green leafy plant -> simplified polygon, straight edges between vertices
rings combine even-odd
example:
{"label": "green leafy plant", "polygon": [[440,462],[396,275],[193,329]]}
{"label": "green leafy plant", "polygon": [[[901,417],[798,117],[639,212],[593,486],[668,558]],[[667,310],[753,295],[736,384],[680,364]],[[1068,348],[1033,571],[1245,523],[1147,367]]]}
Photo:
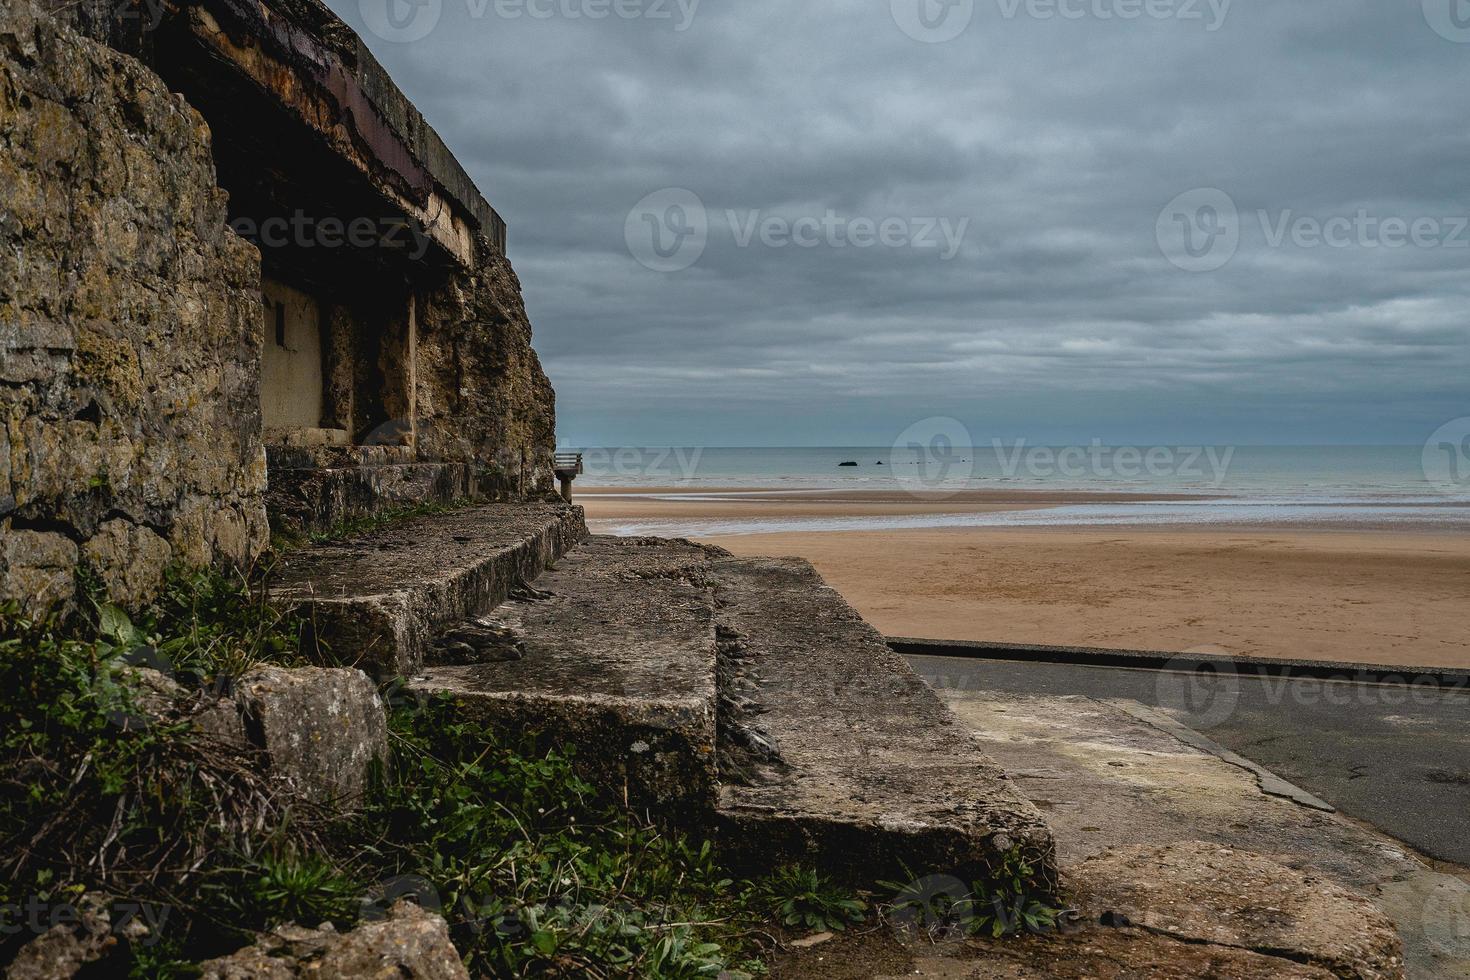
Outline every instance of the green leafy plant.
{"label": "green leafy plant", "polygon": [[243,922],[256,923],[263,928],[290,922],[312,926],[325,922],[348,925],[357,918],[364,892],[363,886],[347,875],[324,853],[304,854],[289,849],[279,853],[267,853],[246,862],[236,875],[221,874],[219,883],[212,886],[218,891],[222,906],[238,910]]}
{"label": "green leafy plant", "polygon": [[926,879],[905,884],[888,881],[879,884],[893,891],[898,898],[885,909],[888,917],[899,916],[910,925],[934,935],[959,931],[972,936],[986,936],[997,939],[1026,932],[1037,934],[1053,931],[1065,912],[1049,904],[1039,889],[1036,868],[1018,847],[1006,852],[989,879],[972,881],[967,889],[958,881],[946,880],[953,889],[941,888],[931,895],[921,886]]}
{"label": "green leafy plant", "polygon": [[718,868],[710,844],[660,830],[600,796],[576,774],[572,753],[530,736],[509,742],[463,719],[450,700],[398,706],[390,721],[397,751],[368,807],[347,828],[347,836],[361,844],[348,860],[372,868],[381,879],[411,877],[428,882],[473,970],[500,976],[593,975],[671,978],[749,975],[748,948],[753,921],[731,898],[731,880]]}
{"label": "green leafy plant", "polygon": [[815,931],[843,931],[848,925],[860,923],[866,918],[867,904],[849,892],[842,889],[812,868],[789,866],[778,870],[757,886],[757,892],[767,903],[771,914],[784,925]]}

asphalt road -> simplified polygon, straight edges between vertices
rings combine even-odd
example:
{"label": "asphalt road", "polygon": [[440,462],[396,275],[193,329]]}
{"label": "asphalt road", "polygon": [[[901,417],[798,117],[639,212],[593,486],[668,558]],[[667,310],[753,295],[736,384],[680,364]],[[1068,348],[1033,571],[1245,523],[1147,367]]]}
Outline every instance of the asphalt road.
{"label": "asphalt road", "polygon": [[1224,674],[1208,676],[1168,671],[911,655],[909,662],[935,688],[1131,699],[1170,712],[1183,723],[1337,807],[1343,813],[1372,824],[1431,857],[1470,867],[1470,691],[1376,683]]}

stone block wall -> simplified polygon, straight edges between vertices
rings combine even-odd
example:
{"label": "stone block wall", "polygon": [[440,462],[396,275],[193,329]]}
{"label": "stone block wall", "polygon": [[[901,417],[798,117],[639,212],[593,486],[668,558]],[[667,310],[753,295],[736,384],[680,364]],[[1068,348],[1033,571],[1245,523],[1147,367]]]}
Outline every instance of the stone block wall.
{"label": "stone block wall", "polygon": [[117,601],[135,607],[153,595],[168,564],[249,563],[267,543],[265,458],[260,439],[260,265],[258,252],[227,229],[226,198],[216,185],[209,131],[200,115],[139,62],[77,35],[20,0],[0,4],[0,324],[0,598],[18,598],[33,611],[70,599],[79,565],[92,565]]}

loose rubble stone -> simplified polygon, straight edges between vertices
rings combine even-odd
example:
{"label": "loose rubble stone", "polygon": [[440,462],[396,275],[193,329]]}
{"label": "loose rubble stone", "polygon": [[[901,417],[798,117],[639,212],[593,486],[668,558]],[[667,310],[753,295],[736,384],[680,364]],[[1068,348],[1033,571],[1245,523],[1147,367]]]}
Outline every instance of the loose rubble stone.
{"label": "loose rubble stone", "polygon": [[365,923],[346,933],[338,933],[329,926],[314,930],[287,925],[260,939],[254,946],[201,965],[203,980],[292,980],[309,977],[315,980],[356,980],[361,977],[389,980],[467,980],[468,974],[450,939],[447,924],[439,915],[422,910],[411,902],[398,902],[391,908],[385,921]]}
{"label": "loose rubble stone", "polygon": [[306,799],[324,803],[350,803],[365,792],[373,760],[387,757],[386,711],[372,681],[361,670],[309,668],[291,670],[261,666],[241,679],[236,692],[251,740],[263,749],[271,773]]}
{"label": "loose rubble stone", "polygon": [[104,901],[96,895],[86,895],[68,911],[75,912],[75,921],[57,924],[22,947],[4,973],[8,980],[68,980],[78,974],[82,969],[106,956],[117,945]]}

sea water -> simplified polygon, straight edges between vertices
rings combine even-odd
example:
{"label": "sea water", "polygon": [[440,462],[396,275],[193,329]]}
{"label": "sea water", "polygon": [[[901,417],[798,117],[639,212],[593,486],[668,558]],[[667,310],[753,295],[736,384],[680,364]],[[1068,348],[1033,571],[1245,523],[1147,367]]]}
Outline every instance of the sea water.
{"label": "sea water", "polygon": [[939,444],[888,447],[640,448],[584,448],[586,471],[578,487],[697,490],[716,497],[748,497],[761,491],[794,492],[829,490],[911,491],[930,499],[965,490],[1067,491],[1141,495],[1139,501],[1080,503],[1017,511],[864,517],[618,522],[602,529],[627,534],[732,534],[771,531],[880,529],[909,527],[1167,524],[1308,524],[1329,526],[1382,525],[1470,529],[1470,468],[1457,459],[1439,459],[1440,447],[1388,446],[1044,446],[1008,441],[980,447]]}

